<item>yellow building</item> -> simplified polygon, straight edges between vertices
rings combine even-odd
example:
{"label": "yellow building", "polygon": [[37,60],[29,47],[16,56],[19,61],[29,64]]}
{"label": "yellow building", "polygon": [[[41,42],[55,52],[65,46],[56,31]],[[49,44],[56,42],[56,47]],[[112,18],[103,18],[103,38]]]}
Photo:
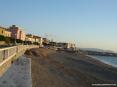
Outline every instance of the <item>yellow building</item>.
{"label": "yellow building", "polygon": [[11,32],[6,29],[7,28],[0,27],[0,35],[2,35],[6,37],[11,37]]}
{"label": "yellow building", "polygon": [[4,37],[5,33],[5,29],[1,27],[0,28],[0,35],[3,35]]}
{"label": "yellow building", "polygon": [[5,30],[5,36],[7,37],[11,37],[11,32],[7,30]]}

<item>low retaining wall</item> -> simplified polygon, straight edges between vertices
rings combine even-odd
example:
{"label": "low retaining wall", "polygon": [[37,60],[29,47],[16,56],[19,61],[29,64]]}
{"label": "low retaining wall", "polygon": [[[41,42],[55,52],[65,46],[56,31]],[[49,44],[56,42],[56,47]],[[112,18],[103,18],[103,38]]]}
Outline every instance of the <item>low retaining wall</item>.
{"label": "low retaining wall", "polygon": [[31,45],[18,45],[20,46],[15,46],[6,48],[0,49],[0,76],[2,76],[7,70],[11,65],[13,61],[14,61],[24,54],[24,53],[27,49],[36,48],[39,46]]}

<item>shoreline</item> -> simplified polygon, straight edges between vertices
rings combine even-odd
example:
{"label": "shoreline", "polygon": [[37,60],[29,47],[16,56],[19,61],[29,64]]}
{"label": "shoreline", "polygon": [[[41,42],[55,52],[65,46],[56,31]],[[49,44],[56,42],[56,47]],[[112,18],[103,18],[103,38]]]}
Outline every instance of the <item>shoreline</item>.
{"label": "shoreline", "polygon": [[[114,65],[109,63],[110,62],[100,60],[98,59],[94,56],[90,55],[86,55],[86,56],[94,59],[101,62],[102,63],[107,64],[105,65],[110,66],[114,68],[117,68],[117,66]],[[107,55],[107,57],[108,57],[108,56]]]}

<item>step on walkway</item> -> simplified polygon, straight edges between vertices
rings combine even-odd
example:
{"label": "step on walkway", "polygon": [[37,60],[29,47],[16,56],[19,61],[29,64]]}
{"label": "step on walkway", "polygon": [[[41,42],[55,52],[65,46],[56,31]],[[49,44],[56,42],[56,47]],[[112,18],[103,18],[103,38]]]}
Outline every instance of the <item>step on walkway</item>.
{"label": "step on walkway", "polygon": [[21,56],[21,58],[17,61],[15,61],[5,74],[1,77],[0,78],[0,87],[32,87],[31,72],[31,59],[24,57],[26,56]]}

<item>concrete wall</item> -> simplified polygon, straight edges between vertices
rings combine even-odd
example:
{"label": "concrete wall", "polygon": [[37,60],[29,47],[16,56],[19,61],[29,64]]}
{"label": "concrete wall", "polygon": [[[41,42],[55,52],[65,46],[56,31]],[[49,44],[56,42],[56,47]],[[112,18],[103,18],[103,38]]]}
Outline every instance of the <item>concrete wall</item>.
{"label": "concrete wall", "polygon": [[19,58],[21,57],[19,56],[22,56],[27,49],[36,48],[39,46],[33,46],[35,45],[31,46],[33,45],[29,46],[19,45],[21,46],[16,46],[2,49],[0,49],[0,76],[2,76],[7,70],[11,65],[13,62],[14,61]]}
{"label": "concrete wall", "polygon": [[6,45],[6,42],[4,41],[0,41],[0,45]]}

